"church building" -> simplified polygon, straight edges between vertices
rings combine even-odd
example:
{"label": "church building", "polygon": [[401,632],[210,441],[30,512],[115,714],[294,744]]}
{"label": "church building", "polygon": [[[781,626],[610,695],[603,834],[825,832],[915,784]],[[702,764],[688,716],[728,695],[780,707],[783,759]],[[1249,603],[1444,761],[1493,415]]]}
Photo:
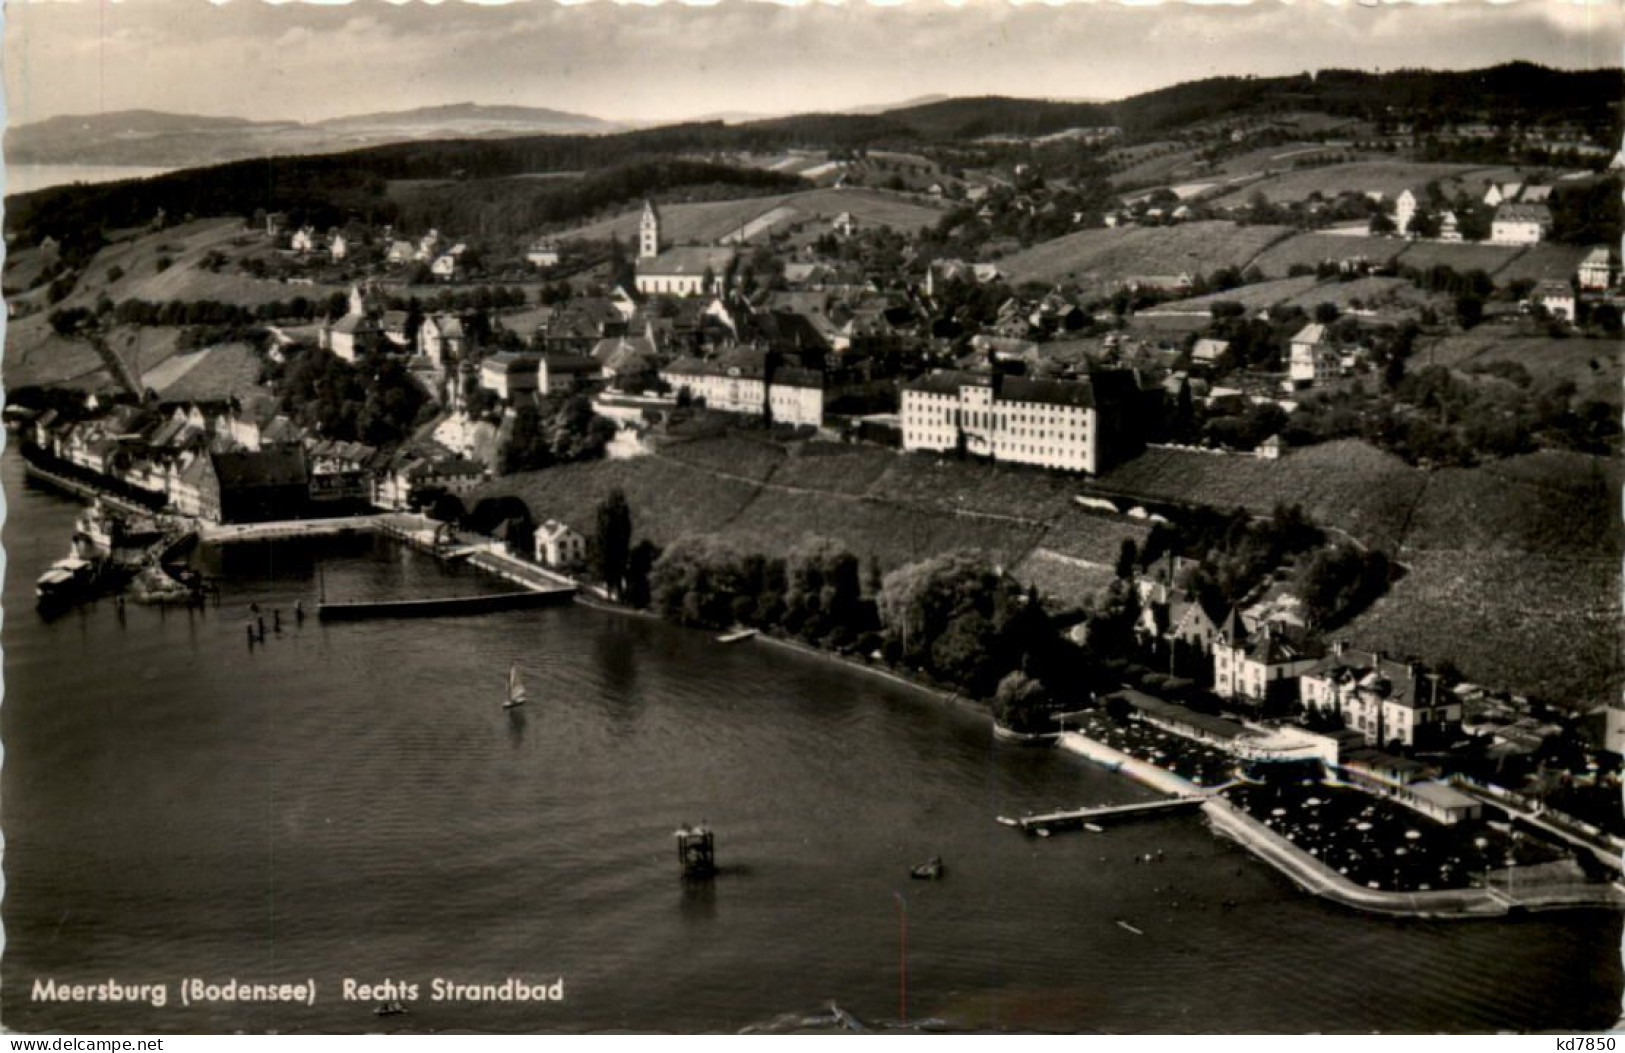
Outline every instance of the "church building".
{"label": "church building", "polygon": [[734,249],[727,247],[699,246],[673,247],[662,250],[660,216],[652,201],[646,200],[639,231],[639,254],[636,263],[636,288],[639,293],[680,296],[704,295],[719,290],[736,254]]}

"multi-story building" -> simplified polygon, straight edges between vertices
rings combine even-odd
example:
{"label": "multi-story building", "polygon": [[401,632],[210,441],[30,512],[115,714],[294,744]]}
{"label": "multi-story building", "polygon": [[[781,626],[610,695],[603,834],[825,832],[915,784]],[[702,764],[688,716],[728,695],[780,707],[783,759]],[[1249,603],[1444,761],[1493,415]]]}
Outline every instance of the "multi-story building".
{"label": "multi-story building", "polygon": [[1298,678],[1319,661],[1319,655],[1307,644],[1293,639],[1279,627],[1266,623],[1255,633],[1248,633],[1238,613],[1233,610],[1212,645],[1215,693],[1223,697],[1260,706],[1284,706],[1296,699],[1300,693]]}
{"label": "multi-story building", "polygon": [[765,355],[743,353],[722,361],[682,358],[660,369],[659,377],[675,391],[687,390],[691,398],[704,401],[707,408],[724,412],[758,416],[769,414],[773,422],[802,426],[823,427],[824,379],[820,372],[808,369],[773,366]]}
{"label": "multi-story building", "polygon": [[1289,377],[1294,386],[1305,387],[1324,383],[1338,376],[1341,365],[1341,357],[1326,339],[1325,326],[1318,323],[1311,323],[1298,332],[1290,341],[1289,368]]}
{"label": "multi-story building", "polygon": [[1305,706],[1339,714],[1347,727],[1361,733],[1371,743],[1382,748],[1396,742],[1405,747],[1445,745],[1461,726],[1461,701],[1418,663],[1397,661],[1377,652],[1354,650],[1339,642],[1328,655],[1302,674],[1300,681],[1300,699]]}
{"label": "multi-story building", "polygon": [[1044,380],[950,372],[933,373],[903,385],[900,414],[904,450],[959,451],[999,461],[1096,474],[1139,450],[1133,426],[1139,390],[1131,371],[1108,371],[1077,381]]}

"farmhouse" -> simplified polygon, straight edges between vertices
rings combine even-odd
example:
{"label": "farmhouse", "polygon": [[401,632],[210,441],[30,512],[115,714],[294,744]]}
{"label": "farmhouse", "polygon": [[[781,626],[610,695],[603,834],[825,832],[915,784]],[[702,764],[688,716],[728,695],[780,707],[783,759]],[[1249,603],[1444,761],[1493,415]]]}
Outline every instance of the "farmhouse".
{"label": "farmhouse", "polygon": [[1550,230],[1552,222],[1550,210],[1543,204],[1516,204],[1503,204],[1496,211],[1492,220],[1491,243],[1511,245],[1530,245],[1539,243]]}
{"label": "farmhouse", "polygon": [[901,415],[904,450],[950,451],[958,448],[999,461],[1096,474],[1139,450],[1133,427],[1137,415],[1138,391],[1132,371],[1107,371],[1079,381],[1042,380],[951,372],[932,373],[902,386]]}
{"label": "farmhouse", "polygon": [[660,217],[652,202],[646,201],[640,225],[640,251],[636,266],[636,288],[639,293],[690,296],[706,294],[718,288],[737,256],[734,248],[695,246],[661,250]]}

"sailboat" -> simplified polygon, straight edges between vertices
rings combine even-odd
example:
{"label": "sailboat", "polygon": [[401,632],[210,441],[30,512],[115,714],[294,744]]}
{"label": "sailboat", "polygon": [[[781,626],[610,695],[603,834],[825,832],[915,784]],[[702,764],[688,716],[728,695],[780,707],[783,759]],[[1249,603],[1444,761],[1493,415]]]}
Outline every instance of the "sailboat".
{"label": "sailboat", "polygon": [[527,699],[526,691],[521,679],[517,664],[515,662],[510,668],[508,678],[507,697],[503,704],[504,708],[513,708],[524,704]]}

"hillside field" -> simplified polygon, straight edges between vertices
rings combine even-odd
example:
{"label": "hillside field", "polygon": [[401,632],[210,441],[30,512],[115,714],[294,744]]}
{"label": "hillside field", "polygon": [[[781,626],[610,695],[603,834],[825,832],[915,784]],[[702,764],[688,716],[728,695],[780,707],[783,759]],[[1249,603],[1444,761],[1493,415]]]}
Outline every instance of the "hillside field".
{"label": "hillside field", "polygon": [[1005,258],[998,266],[1013,283],[1028,281],[1073,281],[1102,284],[1145,277],[1209,274],[1224,267],[1245,268],[1269,246],[1291,234],[1291,228],[1275,226],[1242,226],[1226,221],[1204,221],[1164,227],[1093,228],[1047,241]]}
{"label": "hillside field", "polygon": [[1429,181],[1438,180],[1447,192],[1460,185],[1479,193],[1483,191],[1483,178],[1474,176],[1488,170],[1480,166],[1382,160],[1360,161],[1287,171],[1249,185],[1244,189],[1217,199],[1214,207],[1245,205],[1259,192],[1272,203],[1304,201],[1317,192],[1329,200],[1344,192],[1380,192],[1389,203],[1408,187],[1419,193]]}
{"label": "hillside field", "polygon": [[[662,239],[668,244],[713,243],[745,232],[747,241],[764,240],[770,233],[807,222],[828,221],[843,212],[851,212],[858,226],[884,226],[900,230],[917,230],[935,225],[943,213],[913,198],[876,189],[825,189],[731,201],[658,205],[662,223]],[[642,206],[616,216],[558,234],[561,240],[578,239],[606,241],[615,236],[626,242],[636,242]],[[768,224],[754,222],[773,214]]]}

